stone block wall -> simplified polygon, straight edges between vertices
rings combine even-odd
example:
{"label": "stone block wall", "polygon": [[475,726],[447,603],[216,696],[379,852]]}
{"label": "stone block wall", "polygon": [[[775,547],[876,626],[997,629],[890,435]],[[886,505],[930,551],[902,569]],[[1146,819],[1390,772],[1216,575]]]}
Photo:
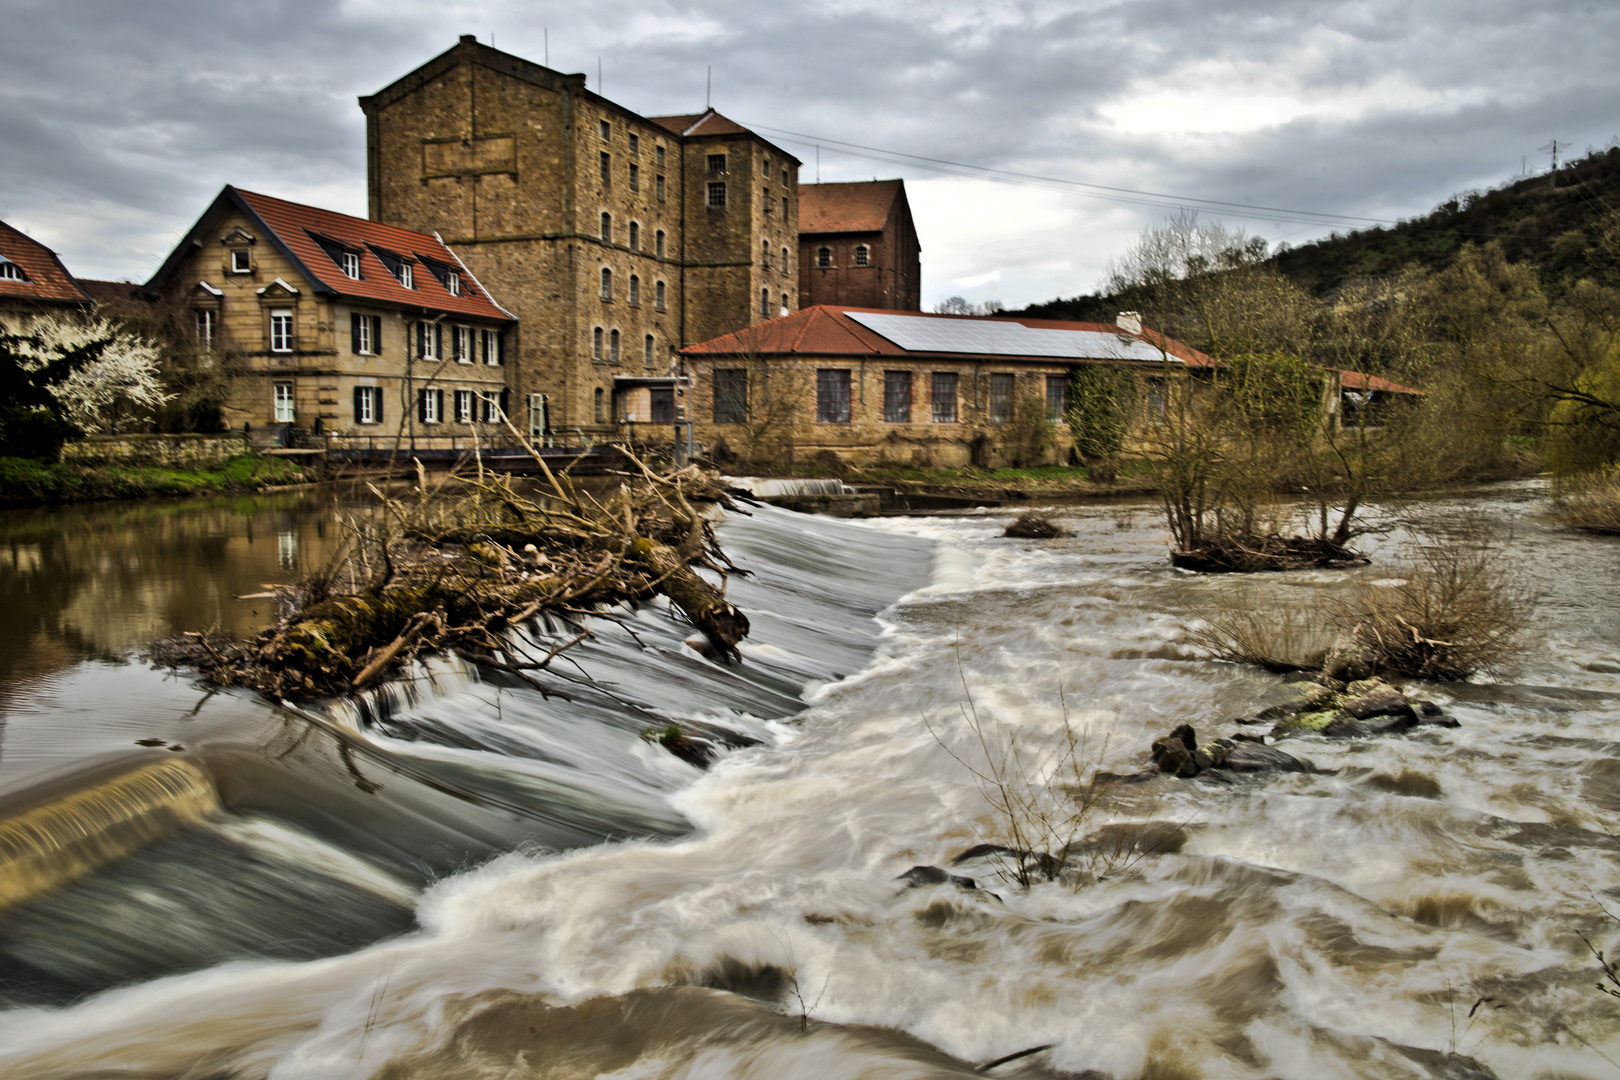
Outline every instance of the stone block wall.
{"label": "stone block wall", "polygon": [[61,450],[62,462],[86,466],[157,466],[179,469],[197,469],[214,467],[249,450],[248,440],[239,433],[219,434],[137,434],[90,436],[82,440],[66,443]]}

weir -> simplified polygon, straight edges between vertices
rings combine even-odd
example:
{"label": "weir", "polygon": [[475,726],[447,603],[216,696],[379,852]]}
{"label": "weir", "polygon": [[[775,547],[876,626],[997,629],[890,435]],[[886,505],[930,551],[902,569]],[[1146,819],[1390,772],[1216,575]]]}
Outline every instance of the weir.
{"label": "weir", "polygon": [[170,760],[144,766],[105,782],[0,821],[0,911],[29,901],[45,893],[85,877],[115,861],[168,838],[220,811],[220,802],[212,782],[198,766],[186,760]]}

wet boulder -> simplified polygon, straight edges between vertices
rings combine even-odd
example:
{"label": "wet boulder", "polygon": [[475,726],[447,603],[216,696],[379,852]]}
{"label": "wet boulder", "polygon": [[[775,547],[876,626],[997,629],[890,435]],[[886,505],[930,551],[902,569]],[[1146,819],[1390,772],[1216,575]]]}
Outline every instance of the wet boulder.
{"label": "wet boulder", "polygon": [[648,729],[642,733],[643,740],[659,744],[678,758],[701,770],[707,770],[719,754],[719,749],[713,741],[692,735],[677,724],[672,723],[659,728]]}
{"label": "wet boulder", "polygon": [[1289,695],[1288,699],[1261,710],[1251,722],[1275,721],[1307,712],[1319,711],[1331,707],[1337,696],[1334,690],[1315,682],[1287,682],[1283,688]]}
{"label": "wet boulder", "polygon": [[979,886],[973,878],[951,874],[939,867],[930,865],[916,865],[895,879],[902,882],[909,889],[944,884],[951,884],[964,889],[976,890]]}
{"label": "wet boulder", "polygon": [[1195,733],[1190,725],[1182,724],[1168,735],[1151,743],[1150,751],[1154,764],[1161,773],[1182,778],[1189,778],[1197,775],[1203,767],[1196,757],[1197,746]]}
{"label": "wet boulder", "polygon": [[1405,716],[1413,720],[1417,719],[1417,712],[1401,691],[1377,679],[1372,679],[1349,684],[1339,707],[1360,721],[1373,717],[1394,716]]}
{"label": "wet boulder", "polygon": [[1302,760],[1274,747],[1261,743],[1244,740],[1234,743],[1222,762],[1221,768],[1236,772],[1307,772],[1307,766]]}

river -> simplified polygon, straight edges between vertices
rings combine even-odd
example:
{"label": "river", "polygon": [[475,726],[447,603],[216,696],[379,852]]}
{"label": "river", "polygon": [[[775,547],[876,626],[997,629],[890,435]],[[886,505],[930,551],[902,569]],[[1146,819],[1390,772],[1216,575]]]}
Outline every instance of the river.
{"label": "river", "polygon": [[[25,809],[137,766],[187,765],[209,792],[185,828],[0,913],[0,1070],[8,1077],[945,1077],[1039,1046],[989,1075],[1104,1078],[1601,1077],[1620,1071],[1620,1005],[1593,988],[1601,973],[1582,941],[1620,942],[1620,812],[1620,545],[1547,527],[1534,515],[1546,492],[1532,482],[1381,512],[1391,531],[1368,539],[1372,567],[1275,578],[1281,601],[1397,573],[1414,523],[1435,532],[1485,528],[1539,596],[1526,653],[1491,678],[1422,688],[1462,725],[1376,739],[1289,741],[1316,770],[1215,784],[1167,779],[1115,789],[1088,811],[1087,832],[1170,835],[1174,842],[1024,890],[971,862],[978,889],[897,881],[913,865],[943,866],[999,828],[968,767],[1078,729],[1083,763],[1126,773],[1142,767],[1148,742],[1184,720],[1209,737],[1278,695],[1279,677],[1198,658],[1185,642],[1188,623],[1213,599],[1251,583],[1175,573],[1149,505],[1060,507],[1072,535],[1048,542],[1001,539],[1004,512],[846,522],[762,509],[721,526],[722,544],[752,575],[728,587],[755,625],[740,668],[715,665],[682,643],[690,632],[658,604],[598,621],[547,699],[442,662],[361,703],[302,713],[129,661],[129,649],[176,630],[250,629],[274,613],[253,594],[328,555],[345,509],[331,494],[0,515],[0,584],[11,617],[0,628],[0,808]],[[673,719],[736,744],[703,773],[638,736]],[[1024,770],[1038,794],[1063,793],[1066,780],[1036,754]]]}

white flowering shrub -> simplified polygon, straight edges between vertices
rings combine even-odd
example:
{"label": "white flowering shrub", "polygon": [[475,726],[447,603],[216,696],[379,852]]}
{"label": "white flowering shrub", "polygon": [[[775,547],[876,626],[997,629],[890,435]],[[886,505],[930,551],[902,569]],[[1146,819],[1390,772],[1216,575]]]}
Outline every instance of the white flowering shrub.
{"label": "white flowering shrub", "polygon": [[84,433],[112,433],[130,428],[148,419],[152,410],[172,398],[161,386],[158,363],[161,349],[152,341],[100,316],[61,315],[37,317],[25,333],[9,337],[11,359],[19,373],[54,402],[62,421]]}

